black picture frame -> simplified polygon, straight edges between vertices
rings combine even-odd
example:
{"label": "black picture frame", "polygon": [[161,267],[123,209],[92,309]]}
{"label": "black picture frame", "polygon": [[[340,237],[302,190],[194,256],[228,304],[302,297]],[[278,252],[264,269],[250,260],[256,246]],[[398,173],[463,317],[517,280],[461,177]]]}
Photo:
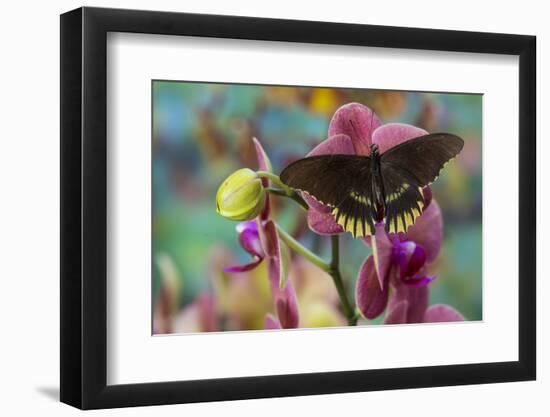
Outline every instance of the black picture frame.
{"label": "black picture frame", "polygon": [[[536,139],[536,38],[532,36],[288,20],[83,7],[61,15],[61,337],[61,401],[83,409],[103,408],[320,394],[532,380],[536,378]],[[278,41],[515,55],[519,57],[519,246],[519,361],[506,362],[264,376],[107,386],[107,304],[107,182],[106,41],[108,32],[122,32]]]}

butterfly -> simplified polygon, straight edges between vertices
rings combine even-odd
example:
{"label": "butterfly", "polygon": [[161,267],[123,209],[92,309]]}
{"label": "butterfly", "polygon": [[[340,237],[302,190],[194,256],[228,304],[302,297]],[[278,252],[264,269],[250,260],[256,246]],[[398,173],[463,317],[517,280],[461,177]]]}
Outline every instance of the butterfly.
{"label": "butterfly", "polygon": [[352,233],[353,237],[363,237],[375,234],[375,225],[384,219],[386,232],[393,233],[406,232],[426,208],[422,189],[435,181],[444,165],[460,153],[465,142],[458,136],[447,133],[434,133],[415,138],[401,143],[381,154],[376,144],[371,144],[369,156],[338,154],[321,155],[308,157],[293,162],[282,171],[280,178],[284,184],[296,190],[307,193],[321,203],[329,206],[336,221],[346,231]]}

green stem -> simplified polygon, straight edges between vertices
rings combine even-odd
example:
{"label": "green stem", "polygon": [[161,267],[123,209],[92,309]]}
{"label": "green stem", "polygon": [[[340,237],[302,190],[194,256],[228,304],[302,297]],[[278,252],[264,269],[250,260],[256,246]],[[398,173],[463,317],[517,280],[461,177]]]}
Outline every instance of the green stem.
{"label": "green stem", "polygon": [[[336,288],[345,315],[350,326],[356,326],[358,318],[347,296],[339,266],[339,235],[331,235],[332,251],[332,255],[330,263],[325,262],[324,260],[301,244],[283,229],[278,225],[276,225],[280,237],[290,248],[329,274],[332,278]],[[307,210],[310,208],[300,195],[281,181],[279,176],[267,171],[257,171],[257,176],[269,179],[272,183],[281,188],[268,187],[267,191],[275,195],[284,196],[292,199],[300,205],[303,209]]]}
{"label": "green stem", "polygon": [[282,240],[292,249],[297,253],[305,258],[329,274],[332,278],[336,288],[345,315],[350,326],[356,326],[358,318],[348,299],[344,286],[339,266],[339,242],[338,235],[331,236],[332,248],[332,258],[330,263],[326,262],[296,240],[277,224],[277,230]]}
{"label": "green stem", "polygon": [[282,228],[277,224],[276,226],[280,237],[287,245],[297,253],[307,259],[315,265],[327,272],[330,273],[331,269],[330,265],[318,256],[305,247],[290,235]]}
{"label": "green stem", "polygon": [[285,193],[289,196],[293,193],[294,193],[293,189],[284,184],[277,175],[267,171],[257,171],[256,174],[260,177],[269,179],[271,181],[285,191]]}
{"label": "green stem", "polygon": [[266,190],[272,194],[289,198],[293,200],[301,206],[304,210],[308,210],[310,208],[309,207],[305,201],[304,201],[300,195],[293,191],[291,195],[290,195],[285,191],[284,190],[271,187],[266,188]]}
{"label": "green stem", "polygon": [[354,309],[348,299],[342,278],[339,266],[339,235],[331,235],[332,255],[330,265],[330,270],[329,272],[332,278],[338,293],[342,307],[346,316],[349,325],[354,327],[357,323],[357,319]]}

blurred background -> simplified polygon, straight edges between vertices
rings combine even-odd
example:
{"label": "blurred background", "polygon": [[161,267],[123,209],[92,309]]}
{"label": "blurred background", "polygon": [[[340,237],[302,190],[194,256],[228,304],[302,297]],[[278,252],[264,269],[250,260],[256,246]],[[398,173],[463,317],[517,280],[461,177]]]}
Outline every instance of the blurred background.
{"label": "blurred background", "polygon": [[[433,186],[433,192],[442,209],[444,221],[444,244],[440,255],[429,271],[439,277],[431,285],[430,304],[446,303],[459,310],[467,320],[482,320],[482,95],[369,90],[154,81],[152,85],[153,139],[153,240],[152,245],[153,267],[153,334],[190,332],[263,329],[265,313],[273,312],[265,265],[247,273],[224,274],[223,267],[250,261],[250,256],[239,246],[234,223],[216,214],[215,195],[219,184],[232,172],[243,167],[258,168],[251,138],[257,137],[269,156],[277,174],[290,162],[304,156],[316,145],[326,138],[330,118],[339,106],[354,101],[367,105],[377,113],[383,123],[398,122],[413,124],[431,132],[444,131],[459,135],[465,140],[465,146],[459,157],[447,166]],[[289,271],[298,295],[301,328],[346,325],[338,308],[337,296],[330,278],[306,261],[294,256]],[[292,202],[273,197],[273,217],[303,244],[328,257],[329,239],[312,233],[307,227],[304,213]],[[351,299],[359,266],[370,253],[368,246],[346,234],[341,237],[341,267]],[[359,324],[380,324],[380,319]]]}

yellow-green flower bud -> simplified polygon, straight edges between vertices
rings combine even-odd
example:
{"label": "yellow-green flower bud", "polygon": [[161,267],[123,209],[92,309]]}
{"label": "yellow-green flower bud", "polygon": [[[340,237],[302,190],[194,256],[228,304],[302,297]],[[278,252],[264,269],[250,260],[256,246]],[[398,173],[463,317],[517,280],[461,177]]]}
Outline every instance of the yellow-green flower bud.
{"label": "yellow-green flower bud", "polygon": [[216,208],[218,213],[226,218],[237,221],[243,221],[250,220],[258,216],[264,207],[266,196],[260,177],[253,171],[247,168],[243,168],[236,171],[232,174],[222,183],[217,192],[216,199]]}

